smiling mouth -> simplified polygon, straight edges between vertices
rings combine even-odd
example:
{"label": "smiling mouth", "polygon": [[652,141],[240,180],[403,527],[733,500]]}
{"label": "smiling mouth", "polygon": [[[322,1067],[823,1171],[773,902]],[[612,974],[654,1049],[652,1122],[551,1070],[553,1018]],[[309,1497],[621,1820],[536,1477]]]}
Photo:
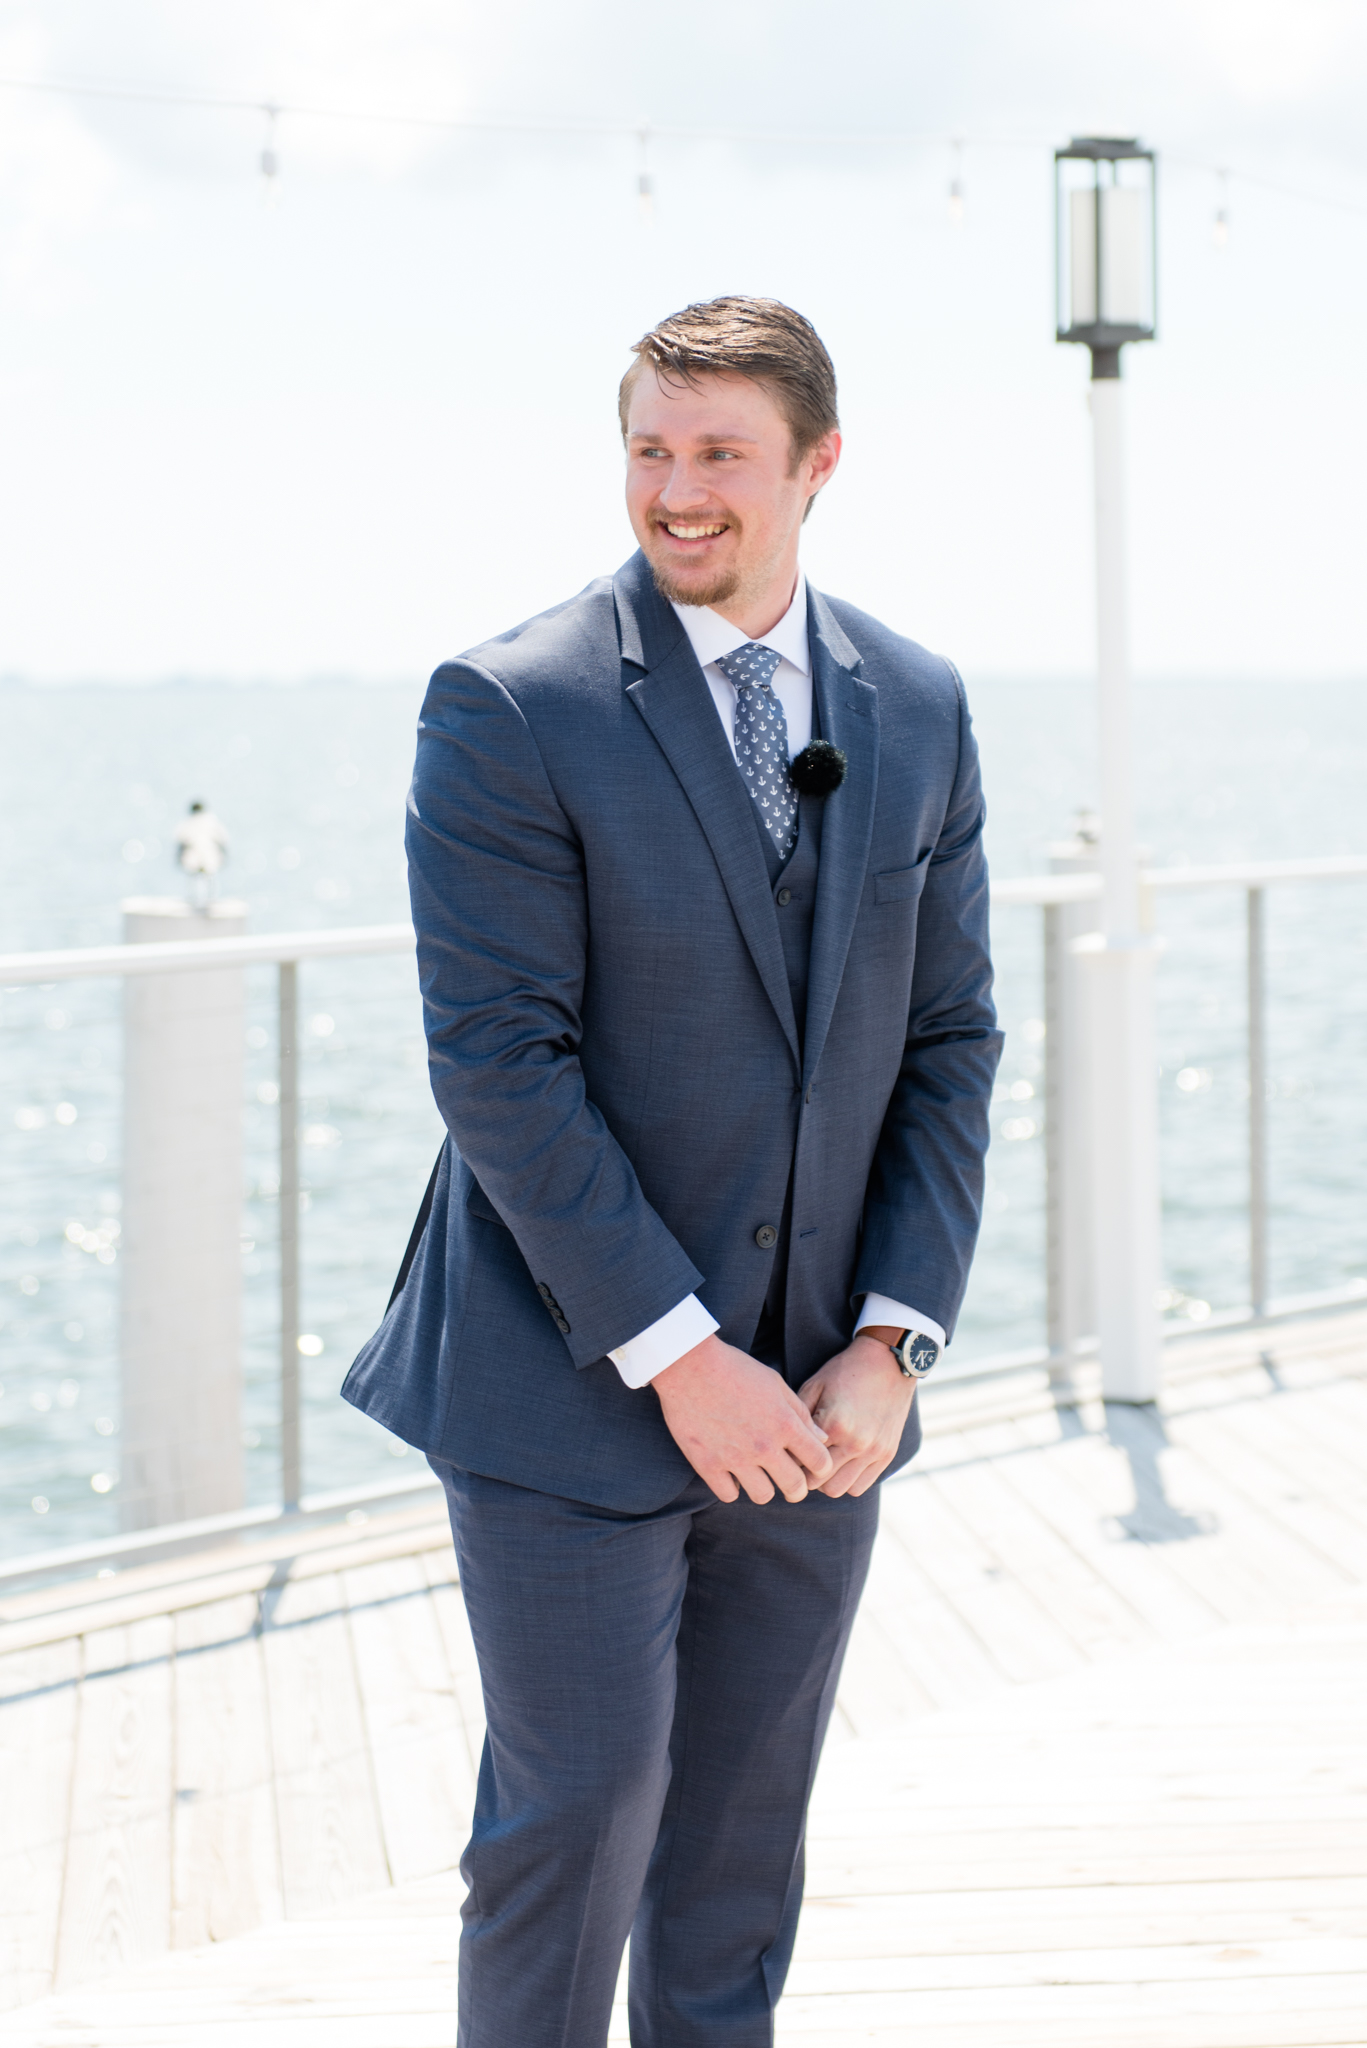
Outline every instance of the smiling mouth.
{"label": "smiling mouth", "polygon": [[657,521],[673,540],[686,542],[710,539],[721,535],[729,529],[727,522],[688,523],[677,521]]}

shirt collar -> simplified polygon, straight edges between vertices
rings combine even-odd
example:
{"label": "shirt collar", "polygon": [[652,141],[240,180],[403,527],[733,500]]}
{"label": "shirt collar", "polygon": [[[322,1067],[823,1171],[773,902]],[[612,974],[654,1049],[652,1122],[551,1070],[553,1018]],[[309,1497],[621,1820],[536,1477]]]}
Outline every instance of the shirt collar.
{"label": "shirt collar", "polygon": [[[673,608],[684,627],[700,666],[704,667],[750,643],[747,634],[711,608],[674,604]],[[799,570],[795,592],[788,611],[758,643],[772,649],[802,674],[810,674],[805,575]]]}

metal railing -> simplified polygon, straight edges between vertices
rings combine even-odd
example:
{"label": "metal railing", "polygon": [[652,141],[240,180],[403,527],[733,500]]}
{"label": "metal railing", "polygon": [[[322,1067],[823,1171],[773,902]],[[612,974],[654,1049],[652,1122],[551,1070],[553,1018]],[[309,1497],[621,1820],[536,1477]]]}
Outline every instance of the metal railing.
{"label": "metal railing", "polygon": [[[40,985],[97,977],[127,977],[274,964],[278,968],[279,1340],[282,1508],[206,1518],[205,1525],[246,1528],[281,1514],[320,1512],[319,1503],[301,1498],[299,1304],[300,1236],[298,968],[305,961],[408,953],[416,942],[410,924],[109,946],[0,956],[0,988]],[[1065,1382],[1072,1362],[1088,1350],[1086,1188],[1079,1169],[1079,1129],[1085,1114],[1078,1077],[1085,1054],[1078,1015],[1069,1003],[1070,945],[1088,923],[1088,905],[1100,895],[1100,876],[1082,865],[1095,854],[1078,848],[1068,871],[1000,880],[991,886],[994,909],[1038,907],[1042,912],[1047,1016],[1044,1043],[1048,1348],[957,1366],[951,1377],[970,1378],[1047,1361],[1055,1381]],[[1277,1307],[1268,1300],[1268,1196],[1266,890],[1277,885],[1367,878],[1367,855],[1149,869],[1142,878],[1149,901],[1166,892],[1237,888],[1246,891],[1250,1303],[1244,1308],[1212,1319],[1210,1327],[1265,1316]],[[155,1530],[104,1544],[101,1554],[157,1541]],[[1364,1287],[1320,1296],[1323,1304],[1367,1294]],[[334,1511],[343,1495],[320,1496]],[[407,1487],[378,1488],[387,1497]],[[363,1487],[355,1499],[378,1494]]]}
{"label": "metal railing", "polygon": [[0,956],[0,987],[41,986],[88,978],[144,976],[273,964],[278,968],[279,1063],[278,1068],[280,1245],[279,1316],[281,1495],[286,1511],[298,1508],[303,1493],[299,1363],[300,1235],[298,966],[302,961],[399,954],[413,950],[416,936],[410,924],[68,949]]}
{"label": "metal railing", "polygon": [[[1088,1352],[1091,1333],[1085,1143],[1086,1048],[1070,948],[1090,922],[1086,909],[1102,895],[1095,848],[1077,844],[1059,852],[1060,873],[1006,879],[992,884],[993,907],[1038,907],[1044,912],[1046,1140],[1047,1353],[1020,1353],[1021,1359],[1048,1356],[1055,1381],[1066,1384],[1072,1360]],[[1190,864],[1142,871],[1146,921],[1152,924],[1156,896],[1171,892],[1239,888],[1246,894],[1247,1113],[1250,1302],[1215,1319],[1213,1328],[1266,1317],[1273,1308],[1269,1294],[1268,1071],[1266,893],[1272,886],[1367,879],[1367,856],[1343,856],[1211,865]],[[1364,1290],[1352,1286],[1315,1297],[1326,1306],[1360,1298]],[[1308,1303],[1301,1299],[1278,1305],[1279,1313],[1300,1312]]]}

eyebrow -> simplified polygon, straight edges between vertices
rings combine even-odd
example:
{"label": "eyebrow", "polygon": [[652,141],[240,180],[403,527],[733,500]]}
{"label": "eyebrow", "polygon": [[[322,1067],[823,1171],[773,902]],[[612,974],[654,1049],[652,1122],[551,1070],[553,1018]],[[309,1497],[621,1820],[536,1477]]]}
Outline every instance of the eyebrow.
{"label": "eyebrow", "polygon": [[[704,434],[696,437],[702,445],[711,446],[734,444],[759,445],[754,438],[741,433]],[[665,437],[637,431],[629,435],[627,439],[654,445]]]}

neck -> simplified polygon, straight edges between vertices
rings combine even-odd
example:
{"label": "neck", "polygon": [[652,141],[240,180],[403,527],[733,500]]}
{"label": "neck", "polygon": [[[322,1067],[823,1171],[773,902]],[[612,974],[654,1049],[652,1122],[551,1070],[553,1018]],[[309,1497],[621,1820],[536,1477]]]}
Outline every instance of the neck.
{"label": "neck", "polygon": [[798,570],[795,559],[786,569],[767,583],[762,593],[755,595],[739,592],[732,599],[712,607],[718,614],[747,635],[750,640],[759,640],[774,628],[790,609],[797,588]]}

